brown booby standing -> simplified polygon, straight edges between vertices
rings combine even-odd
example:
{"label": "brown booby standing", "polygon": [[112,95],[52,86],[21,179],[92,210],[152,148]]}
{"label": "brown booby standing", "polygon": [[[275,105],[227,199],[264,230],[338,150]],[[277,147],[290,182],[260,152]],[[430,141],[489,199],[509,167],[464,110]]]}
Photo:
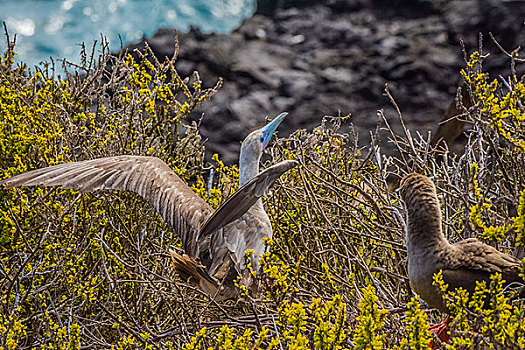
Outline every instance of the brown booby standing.
{"label": "brown booby standing", "polygon": [[[406,207],[408,220],[406,228],[406,240],[408,256],[408,275],[411,287],[428,305],[446,313],[448,311],[438,287],[433,285],[434,275],[441,271],[444,283],[448,285],[449,291],[462,287],[471,294],[475,291],[476,281],[486,281],[487,286],[490,282],[490,276],[499,272],[508,285],[513,282],[524,282],[519,276],[520,260],[502,252],[473,238],[462,240],[453,244],[449,243],[442,231],[442,219],[439,202],[434,183],[426,176],[414,173],[406,176],[401,180],[399,190]],[[442,324],[431,327],[442,341],[448,340],[446,332],[449,316]]]}
{"label": "brown booby standing", "polygon": [[[297,165],[297,161],[285,160],[259,172],[260,158],[272,135],[287,113],[282,113],[264,127],[250,133],[242,143],[239,162],[240,176],[240,189],[223,203],[215,212],[206,202],[192,191],[161,159],[154,157],[125,155],[61,164],[27,172],[0,181],[0,185],[8,183],[7,187],[43,185],[54,186],[88,192],[99,190],[119,190],[135,192],[151,204],[161,216],[179,235],[186,254],[181,255],[170,249],[173,263],[178,273],[184,278],[190,278],[212,297],[218,300],[230,298],[238,295],[239,290],[234,281],[251,289],[256,288],[249,270],[258,271],[260,255],[265,251],[264,237],[272,238],[272,229],[270,221],[263,207],[261,197],[267,194],[270,188],[280,175]],[[249,268],[245,255],[247,249],[253,252]]]}

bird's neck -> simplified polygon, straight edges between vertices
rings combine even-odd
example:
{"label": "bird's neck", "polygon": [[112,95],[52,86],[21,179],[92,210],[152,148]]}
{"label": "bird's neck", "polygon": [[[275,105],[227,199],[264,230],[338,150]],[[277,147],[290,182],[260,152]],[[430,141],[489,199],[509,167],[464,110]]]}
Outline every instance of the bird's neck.
{"label": "bird's neck", "polygon": [[439,205],[435,204],[431,204],[430,206],[421,205],[415,210],[409,210],[406,236],[407,250],[413,254],[427,254],[440,249],[449,245],[448,241],[444,237],[441,225],[442,223]]}
{"label": "bird's neck", "polygon": [[253,152],[250,148],[241,147],[239,162],[239,186],[242,187],[246,183],[256,176],[259,172],[259,164],[261,156],[261,152]]}

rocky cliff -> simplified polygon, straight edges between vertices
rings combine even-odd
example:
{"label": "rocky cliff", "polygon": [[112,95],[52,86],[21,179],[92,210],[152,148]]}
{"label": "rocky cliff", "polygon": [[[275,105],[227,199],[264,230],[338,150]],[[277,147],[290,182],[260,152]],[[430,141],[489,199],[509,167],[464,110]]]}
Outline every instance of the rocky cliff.
{"label": "rocky cliff", "polygon": [[[325,4],[304,4],[298,7],[280,6],[278,1],[271,8],[246,20],[237,30],[230,34],[203,33],[194,28],[188,33],[179,33],[180,51],[177,67],[181,75],[189,75],[196,69],[204,80],[212,86],[220,76],[224,78],[223,88],[193,116],[197,119],[204,113],[201,132],[208,140],[208,152],[220,154],[226,162],[236,161],[240,142],[249,130],[262,123],[264,116],[272,117],[287,110],[291,115],[280,128],[281,136],[298,128],[310,128],[318,125],[324,115],[350,114],[361,141],[366,142],[377,123],[376,111],[382,108],[394,127],[398,127],[397,114],[384,94],[384,88],[387,84],[401,111],[408,127],[426,135],[429,130],[435,131],[444,111],[454,98],[460,81],[459,71],[464,64],[460,43],[463,38],[468,52],[478,49],[478,34],[483,33],[483,51],[492,54],[485,68],[495,74],[508,74],[507,61],[487,35],[491,31],[503,47],[510,51],[525,43],[523,24],[525,5],[524,1],[365,1],[347,1],[330,1]],[[173,55],[175,30],[163,29],[146,40],[159,58]],[[143,48],[144,42],[129,48]],[[388,152],[386,140],[382,143]]]}

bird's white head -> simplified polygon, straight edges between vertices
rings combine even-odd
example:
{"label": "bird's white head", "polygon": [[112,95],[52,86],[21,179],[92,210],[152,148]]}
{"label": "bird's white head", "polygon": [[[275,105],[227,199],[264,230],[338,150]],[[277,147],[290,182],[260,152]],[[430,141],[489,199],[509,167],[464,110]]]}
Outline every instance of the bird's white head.
{"label": "bird's white head", "polygon": [[288,114],[287,112],[284,112],[280,114],[269,123],[265,126],[257,130],[260,134],[259,139],[262,144],[263,151],[266,148],[273,134],[277,128],[284,119]]}
{"label": "bird's white head", "polygon": [[255,176],[259,171],[259,162],[263,151],[267,146],[272,136],[277,128],[288,114],[286,111],[280,114],[265,126],[252,132],[246,137],[242,143],[239,162],[240,172],[240,184],[241,186]]}
{"label": "bird's white head", "polygon": [[272,136],[277,128],[284,119],[288,114],[287,111],[280,114],[269,123],[263,127],[252,132],[246,137],[242,143],[241,152],[249,150],[248,154],[249,153],[251,157],[256,158],[266,148],[270,141]]}

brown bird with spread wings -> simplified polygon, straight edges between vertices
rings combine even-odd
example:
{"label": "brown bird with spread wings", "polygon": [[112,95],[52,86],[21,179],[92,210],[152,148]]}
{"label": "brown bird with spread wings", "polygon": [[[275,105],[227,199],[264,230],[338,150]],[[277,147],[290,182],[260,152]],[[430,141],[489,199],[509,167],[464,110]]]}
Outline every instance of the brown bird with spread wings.
{"label": "brown bird with spread wings", "polygon": [[0,181],[0,185],[7,184],[7,188],[38,185],[55,186],[87,192],[99,190],[119,190],[135,192],[151,204],[166,222],[174,228],[181,238],[186,255],[181,255],[170,249],[173,263],[178,273],[184,278],[192,278],[204,291],[217,300],[227,299],[238,295],[238,289],[234,284],[234,280],[241,279],[238,283],[252,289],[256,288],[250,275],[245,256],[246,250],[252,250],[251,267],[258,272],[260,255],[265,251],[264,237],[272,238],[271,223],[263,207],[261,197],[267,194],[271,186],[283,173],[297,165],[296,161],[286,160],[259,172],[260,158],[272,135],[287,113],[282,113],[266,126],[249,134],[242,143],[239,163],[241,188],[229,198],[215,211],[201,198],[194,193],[161,159],[154,157],[124,155],[57,165],[31,171]]}
{"label": "brown bird with spread wings", "polygon": [[[519,276],[520,260],[481,242],[474,238],[467,239],[451,244],[447,241],[442,231],[442,219],[439,202],[434,183],[426,176],[414,173],[404,177],[401,181],[399,190],[406,207],[408,219],[406,231],[406,240],[408,256],[408,275],[410,284],[426,303],[442,312],[448,312],[438,287],[433,285],[433,276],[441,270],[443,279],[450,291],[461,287],[473,294],[477,281],[486,281],[490,284],[490,276],[495,273],[500,273],[507,284],[514,282],[524,282]],[[442,340],[447,340],[445,333],[448,317],[444,323],[431,327]]]}

